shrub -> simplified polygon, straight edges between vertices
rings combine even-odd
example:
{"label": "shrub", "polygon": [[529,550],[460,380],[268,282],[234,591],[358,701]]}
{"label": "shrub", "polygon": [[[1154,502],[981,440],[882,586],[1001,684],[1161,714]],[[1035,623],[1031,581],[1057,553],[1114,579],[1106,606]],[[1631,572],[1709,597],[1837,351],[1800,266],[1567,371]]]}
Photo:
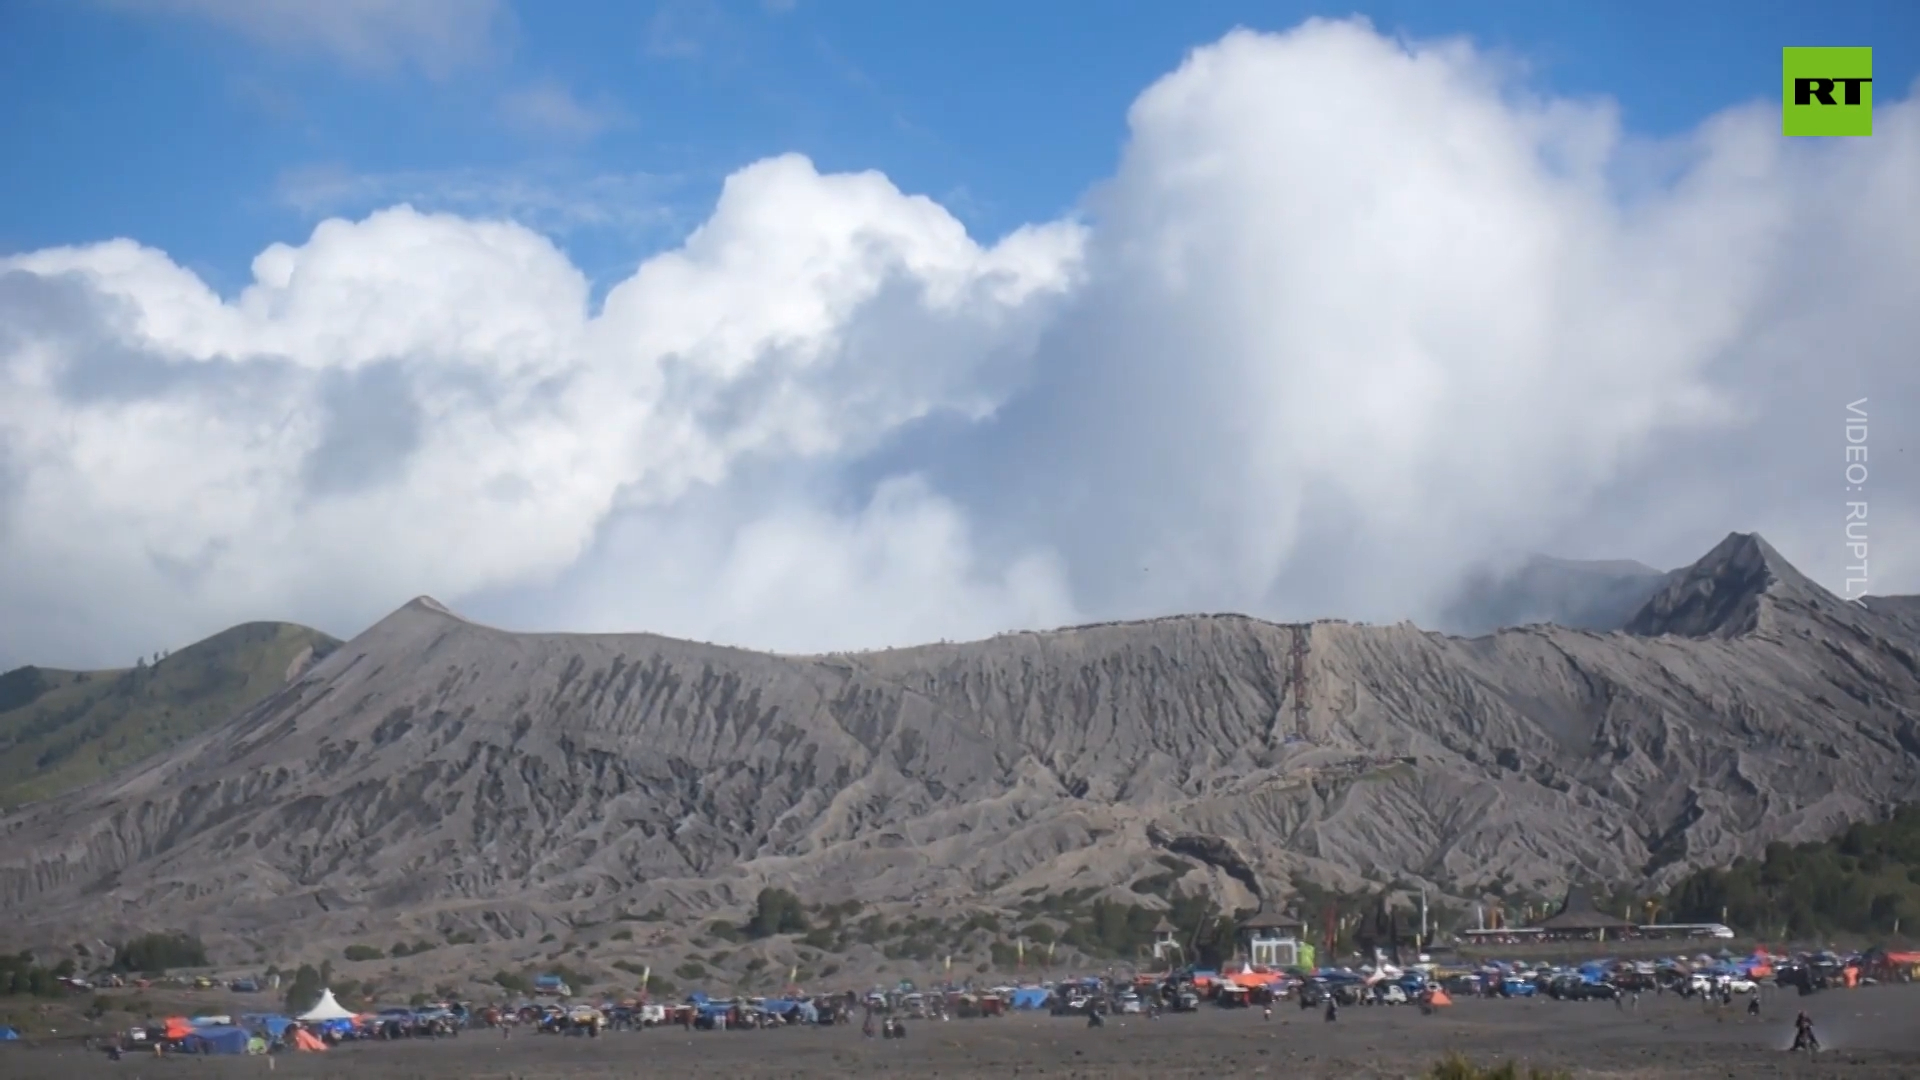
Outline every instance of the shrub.
{"label": "shrub", "polygon": [[114,970],[122,972],[162,973],[172,968],[209,966],[209,961],[204,946],[197,938],[183,933],[168,934],[151,933],[131,940],[118,947],[113,965]]}
{"label": "shrub", "polygon": [[[385,954],[378,948],[361,944],[355,944],[345,947],[343,954],[345,959],[351,962],[361,962],[384,959]],[[396,946],[394,956],[404,956],[403,946]]]}
{"label": "shrub", "polygon": [[1499,1066],[1479,1067],[1457,1052],[1432,1065],[1427,1073],[1431,1080],[1524,1080],[1570,1080],[1570,1073],[1531,1066],[1524,1074],[1515,1062],[1509,1061]]}
{"label": "shrub", "polygon": [[754,937],[764,938],[780,934],[805,932],[808,928],[804,907],[798,897],[788,890],[769,887],[760,892],[756,900],[755,911],[748,929]]}

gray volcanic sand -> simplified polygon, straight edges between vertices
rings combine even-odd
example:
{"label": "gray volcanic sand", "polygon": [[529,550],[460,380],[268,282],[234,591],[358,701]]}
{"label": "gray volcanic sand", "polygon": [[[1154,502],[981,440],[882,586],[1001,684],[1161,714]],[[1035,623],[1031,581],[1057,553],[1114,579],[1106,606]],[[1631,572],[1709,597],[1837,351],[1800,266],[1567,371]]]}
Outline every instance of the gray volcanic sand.
{"label": "gray volcanic sand", "polygon": [[[1920,985],[1769,997],[1762,1020],[1750,1022],[1738,1006],[1720,1016],[1697,1003],[1646,995],[1637,1011],[1620,1011],[1610,1004],[1538,1001],[1465,1001],[1432,1017],[1404,1007],[1344,1010],[1337,1024],[1286,1003],[1266,1022],[1256,1010],[1217,1010],[1150,1021],[1131,1017],[1091,1031],[1080,1021],[1039,1016],[912,1024],[905,1042],[862,1039],[858,1027],[719,1033],[669,1029],[613,1034],[594,1040],[517,1033],[510,1039],[474,1031],[455,1040],[363,1044],[320,1055],[278,1056],[273,1072],[259,1059],[130,1059],[117,1064],[73,1050],[28,1049],[0,1052],[0,1076],[31,1078],[275,1077],[534,1079],[650,1075],[762,1078],[869,1077],[962,1078],[1227,1077],[1259,1076],[1406,1077],[1421,1075],[1448,1050],[1460,1050],[1482,1065],[1510,1059],[1569,1070],[1581,1076],[1694,1077],[1818,1076],[1887,1078],[1920,1076]],[[1804,1006],[1810,1011],[1828,1048],[1815,1058],[1786,1052],[1794,1012]]]}

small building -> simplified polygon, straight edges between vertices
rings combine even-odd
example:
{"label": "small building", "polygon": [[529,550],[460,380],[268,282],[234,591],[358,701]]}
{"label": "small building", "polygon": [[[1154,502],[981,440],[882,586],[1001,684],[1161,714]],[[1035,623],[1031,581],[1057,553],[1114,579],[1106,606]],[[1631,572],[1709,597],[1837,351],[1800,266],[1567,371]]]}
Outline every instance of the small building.
{"label": "small building", "polygon": [[1166,961],[1172,956],[1182,951],[1181,947],[1175,939],[1176,929],[1163,915],[1153,928],[1154,940],[1152,946],[1152,954],[1156,961]]}
{"label": "small building", "polygon": [[1302,963],[1302,943],[1305,927],[1300,921],[1281,913],[1260,912],[1243,922],[1239,928],[1239,943],[1241,955],[1253,966],[1281,969],[1297,966]]}
{"label": "small building", "polygon": [[1634,933],[1638,927],[1630,920],[1601,912],[1593,900],[1590,890],[1583,886],[1575,885],[1570,888],[1558,912],[1538,924],[1536,928],[1546,936],[1603,939],[1609,935],[1617,937]]}

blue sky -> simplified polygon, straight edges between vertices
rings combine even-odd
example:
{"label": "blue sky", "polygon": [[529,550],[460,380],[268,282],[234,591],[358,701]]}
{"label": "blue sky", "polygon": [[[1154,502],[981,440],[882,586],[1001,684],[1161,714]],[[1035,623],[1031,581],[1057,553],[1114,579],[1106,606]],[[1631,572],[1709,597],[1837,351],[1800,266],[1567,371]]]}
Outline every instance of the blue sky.
{"label": "blue sky", "polygon": [[[402,197],[461,210],[518,212],[555,233],[591,276],[605,281],[701,220],[726,174],[754,159],[790,150],[809,154],[826,170],[879,168],[905,190],[933,195],[982,236],[1060,215],[1113,169],[1131,100],[1190,50],[1237,26],[1281,30],[1313,15],[1367,14],[1381,30],[1423,37],[1463,34],[1524,59],[1550,92],[1617,99],[1632,130],[1657,135],[1684,130],[1720,108],[1776,94],[1781,45],[1872,45],[1882,94],[1913,81],[1920,44],[1920,5],[1905,0],[1463,3],[1387,2],[1355,7],[1222,0],[933,4],[846,0],[669,0],[660,4],[575,2],[517,6],[484,51],[429,71],[422,63],[361,64],[334,51],[261,37],[217,20],[127,4],[9,0],[0,6],[0,101],[10,164],[0,175],[0,252],[131,235],[166,250],[224,290],[244,281],[248,259],[272,240],[298,241],[319,216],[360,213]],[[577,130],[524,131],[507,101],[542,93],[579,104]]]}

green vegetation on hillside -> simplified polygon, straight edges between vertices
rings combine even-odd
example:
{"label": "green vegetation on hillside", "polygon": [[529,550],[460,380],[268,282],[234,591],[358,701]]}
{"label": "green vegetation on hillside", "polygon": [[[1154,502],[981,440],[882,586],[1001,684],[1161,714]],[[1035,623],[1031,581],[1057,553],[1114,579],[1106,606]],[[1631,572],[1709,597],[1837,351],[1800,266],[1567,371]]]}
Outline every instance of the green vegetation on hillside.
{"label": "green vegetation on hillside", "polygon": [[17,955],[0,955],[0,997],[15,996],[58,997],[65,992],[58,979],[74,974],[75,966],[71,961],[63,961],[56,968],[47,968],[36,964],[32,953],[23,952]]}
{"label": "green vegetation on hillside", "polygon": [[297,657],[311,647],[316,658],[334,650],[340,642],[318,631],[283,623],[250,623],[237,626],[172,654],[125,669],[83,672],[24,667],[0,675],[0,809],[55,796],[122,769],[223,723],[284,686],[289,669]]}
{"label": "green vegetation on hillside", "polygon": [[777,888],[765,888],[757,896],[755,910],[748,928],[752,936],[761,938],[790,933],[804,933],[808,928],[804,907],[798,897],[788,890]]}
{"label": "green vegetation on hillside", "polygon": [[117,946],[112,970],[127,973],[162,974],[172,968],[193,968],[209,966],[205,945],[197,938],[183,933],[149,933]]}
{"label": "green vegetation on hillside", "polygon": [[1802,938],[1837,933],[1878,936],[1902,929],[1910,935],[1920,930],[1920,804],[1902,807],[1885,823],[1856,823],[1831,840],[1793,845],[1777,842],[1768,846],[1762,859],[1737,860],[1730,868],[1700,870],[1677,883],[1666,900],[1664,922],[1724,922],[1751,933]]}

